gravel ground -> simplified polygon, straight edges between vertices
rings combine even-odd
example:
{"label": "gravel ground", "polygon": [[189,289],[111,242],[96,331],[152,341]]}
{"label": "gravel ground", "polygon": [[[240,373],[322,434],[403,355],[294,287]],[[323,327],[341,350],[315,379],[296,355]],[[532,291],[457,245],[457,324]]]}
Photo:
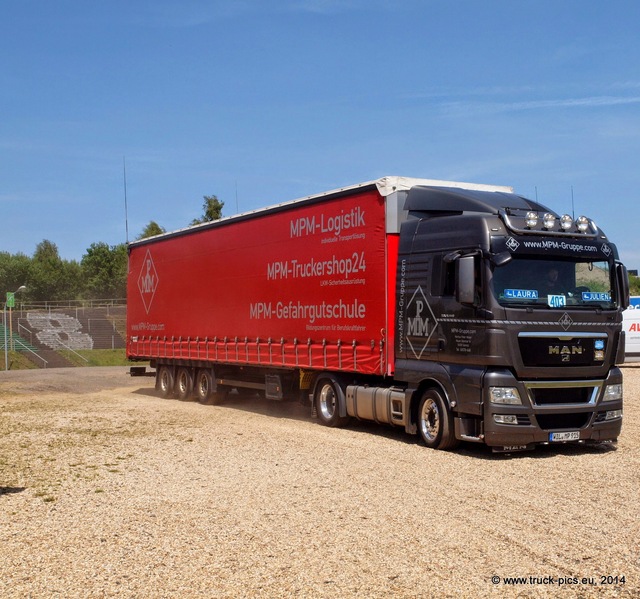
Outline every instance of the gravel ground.
{"label": "gravel ground", "polygon": [[[640,565],[638,504],[640,485],[640,367],[625,367],[625,422],[617,448],[556,446],[511,456],[495,456],[481,446],[467,445],[454,452],[430,451],[399,430],[357,422],[347,429],[334,430],[319,426],[302,406],[245,396],[232,397],[220,407],[155,398],[152,379],[130,379],[123,368],[65,369],[0,374],[0,593],[1,597],[550,597],[640,597]],[[525,577],[517,584],[509,584],[505,577]]]}

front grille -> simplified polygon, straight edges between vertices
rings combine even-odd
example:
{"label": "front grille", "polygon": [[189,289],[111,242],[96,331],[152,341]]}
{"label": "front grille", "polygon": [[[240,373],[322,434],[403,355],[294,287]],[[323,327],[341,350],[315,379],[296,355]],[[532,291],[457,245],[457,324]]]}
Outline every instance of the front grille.
{"label": "front grille", "polygon": [[528,367],[553,366],[578,366],[599,365],[603,364],[604,356],[598,356],[595,351],[596,339],[589,337],[573,337],[561,338],[554,336],[529,336],[525,334],[521,334],[518,339],[523,364]]}
{"label": "front grille", "polygon": [[591,411],[586,413],[567,413],[536,415],[536,418],[541,429],[545,430],[566,429],[580,429],[587,425],[592,415]]}
{"label": "front grille", "polygon": [[540,406],[544,405],[565,404],[586,404],[592,401],[594,396],[594,387],[575,387],[537,387],[529,388],[529,392],[534,404]]}

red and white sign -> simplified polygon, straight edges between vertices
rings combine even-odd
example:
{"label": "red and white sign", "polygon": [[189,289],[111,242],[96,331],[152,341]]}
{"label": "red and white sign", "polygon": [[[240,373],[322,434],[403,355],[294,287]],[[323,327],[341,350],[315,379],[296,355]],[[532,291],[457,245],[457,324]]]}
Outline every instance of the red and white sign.
{"label": "red and white sign", "polygon": [[627,360],[631,361],[636,360],[640,360],[640,297],[635,296],[631,298],[631,304],[628,309],[623,312],[623,329],[625,332],[625,353]]}

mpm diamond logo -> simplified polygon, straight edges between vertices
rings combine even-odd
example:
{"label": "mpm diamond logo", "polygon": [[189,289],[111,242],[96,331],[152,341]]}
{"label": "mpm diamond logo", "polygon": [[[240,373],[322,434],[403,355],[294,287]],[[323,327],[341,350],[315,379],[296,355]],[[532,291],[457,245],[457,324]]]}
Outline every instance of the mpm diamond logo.
{"label": "mpm diamond logo", "polygon": [[159,282],[157,272],[149,249],[147,252],[138,279],[138,287],[140,291],[143,303],[147,314],[149,313],[154,296]]}
{"label": "mpm diamond logo", "polygon": [[[419,360],[426,349],[438,323],[428,302],[420,286],[418,286],[407,305],[407,342],[416,358]],[[413,337],[413,343],[410,338]]]}
{"label": "mpm diamond logo", "polygon": [[573,320],[567,312],[565,312],[558,321],[562,328],[566,331],[570,328],[573,323]]}

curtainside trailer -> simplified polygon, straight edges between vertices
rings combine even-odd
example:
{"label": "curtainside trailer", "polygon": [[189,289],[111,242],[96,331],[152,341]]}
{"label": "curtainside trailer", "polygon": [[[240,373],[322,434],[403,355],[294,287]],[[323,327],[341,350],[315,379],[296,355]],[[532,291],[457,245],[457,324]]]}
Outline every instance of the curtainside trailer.
{"label": "curtainside trailer", "polygon": [[615,442],[622,424],[622,373],[615,365],[625,360],[621,313],[628,306],[628,278],[615,247],[591,219],[557,214],[545,206],[516,194],[509,187],[396,177],[387,177],[130,243],[129,248],[127,354],[132,361],[149,361],[154,371],[132,366],[132,375],[154,374],[158,391],[163,397],[196,398],[203,403],[216,403],[234,389],[253,389],[274,400],[295,399],[309,403],[322,425],[341,426],[356,418],[402,427],[432,448],[450,449],[462,440],[487,444],[496,451],[530,450],[538,444]]}

